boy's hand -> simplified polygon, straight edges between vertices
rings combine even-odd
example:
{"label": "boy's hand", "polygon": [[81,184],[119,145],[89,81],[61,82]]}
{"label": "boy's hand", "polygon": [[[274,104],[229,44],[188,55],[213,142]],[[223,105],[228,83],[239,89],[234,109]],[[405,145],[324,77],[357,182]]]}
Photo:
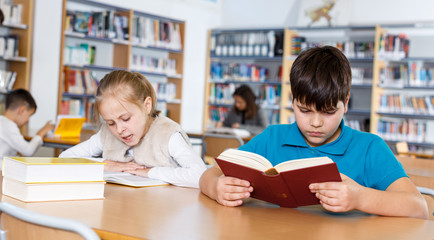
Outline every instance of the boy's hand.
{"label": "boy's hand", "polygon": [[41,136],[42,138],[50,131],[54,129],[55,125],[50,122],[52,121],[47,121],[45,125],[37,132],[37,135]]}
{"label": "boy's hand", "polygon": [[334,182],[314,183],[309,185],[310,191],[316,194],[316,196],[320,201],[321,205],[327,210],[334,212],[344,212],[352,210],[357,208],[358,204],[359,196],[361,193],[363,187],[345,175],[341,173],[342,182]]}
{"label": "boy's hand", "polygon": [[126,172],[132,170],[139,169],[143,169],[147,167],[140,165],[133,161],[127,162],[121,162],[110,160],[104,160],[105,164],[106,163],[104,167],[104,171],[119,172]]}
{"label": "boy's hand", "polygon": [[143,168],[138,168],[131,170],[127,170],[123,172],[125,172],[135,175],[143,177],[148,177],[148,173],[151,168],[146,168],[147,167]]}
{"label": "boy's hand", "polygon": [[232,123],[232,128],[239,128],[240,126],[240,124],[238,123],[234,123],[233,125]]}
{"label": "boy's hand", "polygon": [[237,178],[229,177],[223,176],[218,177],[216,181],[215,188],[215,194],[216,192],[215,198],[217,202],[225,206],[238,206],[243,203],[242,199],[248,198],[253,190],[253,188],[248,181],[239,179]]}

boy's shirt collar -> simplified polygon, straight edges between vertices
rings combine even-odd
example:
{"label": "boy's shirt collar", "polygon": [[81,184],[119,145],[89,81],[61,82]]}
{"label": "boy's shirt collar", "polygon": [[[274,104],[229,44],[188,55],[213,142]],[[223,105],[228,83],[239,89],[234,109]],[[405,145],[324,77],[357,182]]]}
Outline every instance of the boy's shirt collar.
{"label": "boy's shirt collar", "polygon": [[[348,147],[351,141],[352,135],[352,131],[346,127],[343,119],[340,124],[341,133],[338,138],[334,141],[330,143],[316,147],[314,149],[320,152],[333,155],[343,155]],[[287,145],[292,146],[303,147],[308,148],[312,148],[312,147],[307,144],[305,139],[303,138],[302,134],[294,121],[294,127],[291,127],[286,138],[285,139],[282,145],[283,146]]]}

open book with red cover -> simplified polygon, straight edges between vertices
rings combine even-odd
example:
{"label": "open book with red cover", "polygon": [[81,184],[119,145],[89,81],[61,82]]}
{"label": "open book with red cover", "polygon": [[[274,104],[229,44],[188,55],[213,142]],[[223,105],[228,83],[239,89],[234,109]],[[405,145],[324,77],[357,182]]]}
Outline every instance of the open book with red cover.
{"label": "open book with red cover", "polygon": [[340,182],[341,178],[336,165],[329,157],[307,158],[283,162],[273,167],[271,163],[265,158],[257,154],[235,149],[228,149],[219,155],[215,160],[225,175],[242,179],[249,181],[254,188],[251,197],[278,205],[282,207],[288,207],[293,208],[302,206],[319,204],[319,200],[315,197],[315,194],[310,192],[309,187],[310,183],[329,182]]}

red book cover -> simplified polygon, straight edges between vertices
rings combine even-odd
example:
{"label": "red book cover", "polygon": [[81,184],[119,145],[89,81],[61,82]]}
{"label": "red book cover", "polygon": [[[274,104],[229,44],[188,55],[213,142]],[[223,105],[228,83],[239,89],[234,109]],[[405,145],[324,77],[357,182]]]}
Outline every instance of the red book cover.
{"label": "red book cover", "polygon": [[341,178],[335,162],[320,165],[285,171],[279,173],[273,168],[264,172],[259,170],[241,165],[218,158],[215,159],[225,176],[235,177],[249,181],[254,189],[251,195],[251,197],[278,205],[282,207],[288,207],[293,208],[303,206],[319,204],[319,200],[316,198],[314,193],[311,193],[308,186],[312,183],[327,182],[340,182]]}

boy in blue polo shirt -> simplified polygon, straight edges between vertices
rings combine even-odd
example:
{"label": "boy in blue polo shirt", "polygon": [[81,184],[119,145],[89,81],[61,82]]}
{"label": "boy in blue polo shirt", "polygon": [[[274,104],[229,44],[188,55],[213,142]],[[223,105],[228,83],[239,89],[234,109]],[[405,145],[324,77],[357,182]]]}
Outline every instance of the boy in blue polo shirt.
{"label": "boy in blue polo shirt", "polygon": [[[350,95],[351,81],[351,69],[348,61],[341,51],[334,47],[324,46],[309,49],[301,53],[293,64],[290,75],[291,87],[293,98],[293,108],[296,122],[290,125],[284,124],[270,126],[239,149],[257,153],[270,160],[273,165],[287,160],[312,157],[327,156],[337,163],[343,182],[312,183],[309,187],[311,192],[315,193],[321,204],[325,209],[335,212],[344,212],[357,209],[368,213],[389,216],[404,216],[422,218],[428,218],[428,210],[426,202],[404,171],[401,164],[397,160],[385,142],[379,137],[373,134],[356,131],[344,125],[343,116],[346,112]],[[242,199],[248,198],[253,189],[249,182],[241,179],[230,177],[225,177],[218,166],[214,166],[206,171],[201,177],[200,186],[202,192],[219,203],[226,206],[237,206],[242,204]]]}

